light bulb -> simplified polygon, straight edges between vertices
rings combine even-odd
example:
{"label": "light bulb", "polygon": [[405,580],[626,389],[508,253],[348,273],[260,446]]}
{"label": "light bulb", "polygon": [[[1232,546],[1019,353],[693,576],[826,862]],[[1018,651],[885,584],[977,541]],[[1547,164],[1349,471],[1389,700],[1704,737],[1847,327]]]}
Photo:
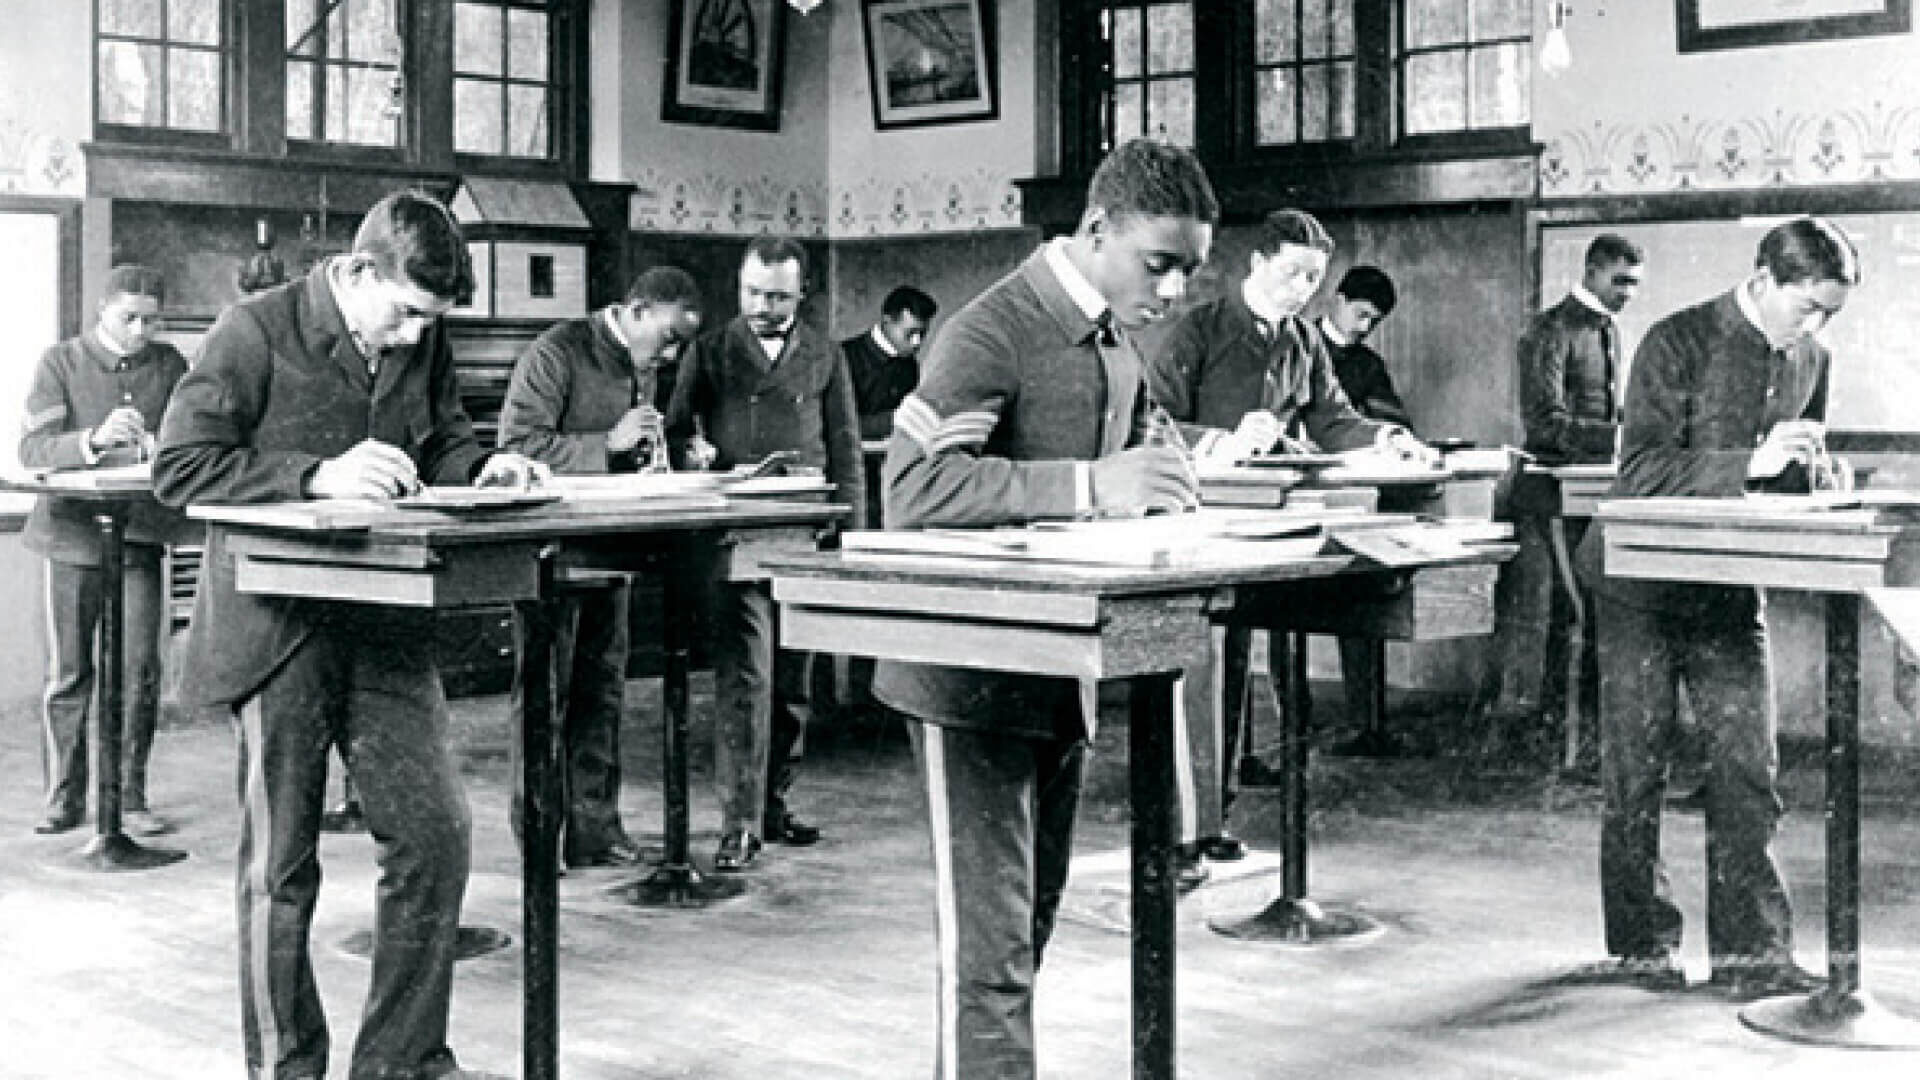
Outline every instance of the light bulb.
{"label": "light bulb", "polygon": [[788,4],[803,16],[807,15],[820,6],[825,0],[787,0]]}
{"label": "light bulb", "polygon": [[1571,68],[1573,60],[1568,40],[1564,28],[1556,26],[1548,31],[1540,51],[1539,62],[1541,70],[1550,77],[1559,76]]}

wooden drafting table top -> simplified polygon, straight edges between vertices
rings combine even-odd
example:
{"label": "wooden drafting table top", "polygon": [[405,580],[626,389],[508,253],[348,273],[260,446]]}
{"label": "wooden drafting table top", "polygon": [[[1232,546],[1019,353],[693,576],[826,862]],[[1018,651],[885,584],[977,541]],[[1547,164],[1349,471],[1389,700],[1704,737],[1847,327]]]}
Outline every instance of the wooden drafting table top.
{"label": "wooden drafting table top", "polygon": [[127,466],[25,471],[0,477],[0,489],[98,502],[129,501],[151,497],[151,469],[150,462]]}
{"label": "wooden drafting table top", "polygon": [[1752,495],[1731,498],[1659,497],[1605,499],[1598,504],[1598,516],[1603,522],[1694,527],[1732,528],[1760,532],[1772,531],[1845,533],[1894,532],[1920,528],[1920,496],[1912,492],[1870,490],[1850,493],[1819,493],[1807,495]]}

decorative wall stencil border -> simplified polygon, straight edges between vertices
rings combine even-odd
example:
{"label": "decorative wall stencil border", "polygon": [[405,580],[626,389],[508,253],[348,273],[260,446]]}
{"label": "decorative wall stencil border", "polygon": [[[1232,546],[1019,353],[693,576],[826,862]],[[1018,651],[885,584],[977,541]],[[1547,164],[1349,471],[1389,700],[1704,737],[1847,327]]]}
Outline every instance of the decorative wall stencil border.
{"label": "decorative wall stencil border", "polygon": [[85,160],[77,147],[66,139],[22,126],[10,120],[0,120],[0,193],[85,197]]}
{"label": "decorative wall stencil border", "polygon": [[1021,226],[1021,197],[1011,178],[984,169],[952,174],[925,173],[911,178],[869,177],[839,188],[771,176],[746,177],[715,171],[685,175],[649,168],[632,179],[637,188],[630,205],[630,228],[643,231],[753,235],[766,233],[843,238],[957,232]]}
{"label": "decorative wall stencil border", "polygon": [[1818,113],[1791,113],[1777,109],[1766,115],[1741,117],[1695,117],[1684,114],[1669,122],[1611,125],[1596,121],[1592,127],[1548,134],[1539,163],[1541,195],[1555,197],[1786,186],[1813,186],[1920,177],[1920,106],[1877,104]]}

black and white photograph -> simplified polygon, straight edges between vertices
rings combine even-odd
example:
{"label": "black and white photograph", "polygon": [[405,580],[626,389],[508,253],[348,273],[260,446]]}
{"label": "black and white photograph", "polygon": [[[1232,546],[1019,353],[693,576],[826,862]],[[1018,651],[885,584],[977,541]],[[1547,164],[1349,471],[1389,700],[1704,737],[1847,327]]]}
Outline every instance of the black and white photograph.
{"label": "black and white photograph", "polygon": [[0,0],[0,1080],[1912,1080],[1920,1071],[1920,47],[1902,0]]}

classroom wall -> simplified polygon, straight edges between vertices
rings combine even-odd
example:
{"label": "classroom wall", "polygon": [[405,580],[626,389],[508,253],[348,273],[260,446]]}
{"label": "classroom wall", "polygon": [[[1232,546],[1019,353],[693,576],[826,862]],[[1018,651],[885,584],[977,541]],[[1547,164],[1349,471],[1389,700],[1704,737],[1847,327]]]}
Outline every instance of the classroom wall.
{"label": "classroom wall", "polygon": [[43,0],[0,0],[0,24],[8,28],[0,43],[0,137],[0,192],[80,198],[85,192],[85,164],[78,145],[91,137],[92,107],[90,72],[91,3],[48,3]]}
{"label": "classroom wall", "polygon": [[[1920,97],[1920,71],[1913,34],[1678,54],[1673,2],[1577,0],[1566,26],[1574,66],[1558,79],[1537,74],[1533,81],[1533,132],[1544,148],[1540,164],[1541,194],[1549,198],[1588,194],[1629,194],[1788,186],[1827,186],[1875,179],[1920,179],[1920,114],[1909,104]],[[1547,4],[1537,4],[1536,35],[1544,35]]]}

